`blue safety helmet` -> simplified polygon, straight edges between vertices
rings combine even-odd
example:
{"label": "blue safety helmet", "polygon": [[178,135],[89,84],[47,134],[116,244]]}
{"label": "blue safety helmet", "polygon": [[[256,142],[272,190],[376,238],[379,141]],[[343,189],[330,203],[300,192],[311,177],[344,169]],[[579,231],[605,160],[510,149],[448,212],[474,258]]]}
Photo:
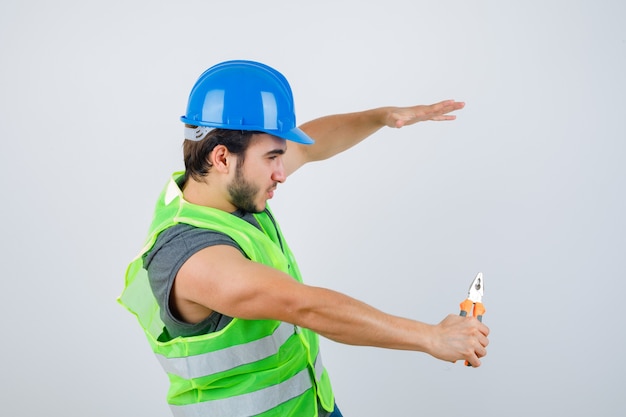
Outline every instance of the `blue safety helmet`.
{"label": "blue safety helmet", "polygon": [[[220,63],[206,70],[198,79],[190,93],[186,114],[179,119],[186,124],[213,128],[252,131],[259,131],[299,143],[308,144],[315,143],[312,139],[296,126],[295,114],[292,91],[285,77],[273,68],[261,63],[242,60],[234,60]],[[200,135],[196,134],[196,139],[201,139]]]}

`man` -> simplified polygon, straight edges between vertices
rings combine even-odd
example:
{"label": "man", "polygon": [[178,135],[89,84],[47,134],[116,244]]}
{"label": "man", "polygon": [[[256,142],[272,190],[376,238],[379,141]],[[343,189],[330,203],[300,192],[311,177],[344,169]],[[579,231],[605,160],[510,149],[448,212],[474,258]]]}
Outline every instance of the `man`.
{"label": "man", "polygon": [[341,416],[319,351],[318,334],[341,343],[420,351],[446,361],[467,360],[474,366],[480,366],[480,357],[486,355],[488,328],[479,321],[450,315],[436,325],[389,315],[341,293],[304,284],[294,258],[267,204],[279,184],[304,164],[328,158],[351,147],[384,126],[400,128],[424,120],[454,120],[450,112],[461,109],[465,104],[449,100],[429,106],[389,107],[320,118],[296,128],[291,89],[286,79],[271,67],[252,61],[229,61],[214,66],[201,75],[192,90],[185,116],[184,173],[175,173],[158,199],[149,235],[142,252],[129,266],[120,302],[137,316],[156,355],[170,377],[169,404],[175,416]]}

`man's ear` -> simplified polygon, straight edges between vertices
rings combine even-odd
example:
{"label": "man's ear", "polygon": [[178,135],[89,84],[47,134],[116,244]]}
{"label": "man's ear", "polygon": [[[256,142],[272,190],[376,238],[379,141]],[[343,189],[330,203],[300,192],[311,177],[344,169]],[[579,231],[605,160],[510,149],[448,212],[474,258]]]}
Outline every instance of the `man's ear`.
{"label": "man's ear", "polygon": [[225,145],[217,145],[212,151],[209,155],[209,161],[213,167],[212,169],[216,170],[220,172],[227,173],[234,166],[235,160],[235,155],[229,152]]}

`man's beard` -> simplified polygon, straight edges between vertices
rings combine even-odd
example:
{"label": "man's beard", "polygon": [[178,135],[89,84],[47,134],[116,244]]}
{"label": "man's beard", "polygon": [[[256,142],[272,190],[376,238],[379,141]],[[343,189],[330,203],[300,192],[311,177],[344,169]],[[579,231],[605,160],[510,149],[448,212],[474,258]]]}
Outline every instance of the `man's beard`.
{"label": "man's beard", "polygon": [[227,189],[231,198],[231,203],[241,210],[252,213],[257,213],[262,212],[264,208],[259,209],[255,204],[254,199],[258,194],[260,189],[261,188],[247,181],[243,176],[242,169],[238,166],[237,168],[234,180],[229,184]]}

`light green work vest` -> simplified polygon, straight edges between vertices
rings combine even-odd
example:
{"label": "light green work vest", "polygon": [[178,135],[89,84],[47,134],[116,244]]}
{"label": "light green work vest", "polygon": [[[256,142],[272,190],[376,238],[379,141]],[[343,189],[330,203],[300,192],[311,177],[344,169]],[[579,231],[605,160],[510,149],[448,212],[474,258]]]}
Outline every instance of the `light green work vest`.
{"label": "light green work vest", "polygon": [[318,335],[307,329],[275,320],[247,320],[235,318],[223,329],[217,332],[190,337],[178,337],[171,340],[158,340],[165,330],[157,302],[152,292],[142,258],[153,246],[159,233],[175,224],[184,223],[225,233],[234,240],[251,260],[273,267],[289,274],[302,283],[297,264],[269,210],[255,215],[263,230],[257,228],[246,221],[226,212],[185,202],[177,182],[183,174],[175,173],[159,197],[147,240],[141,252],[128,266],[124,291],[118,301],[137,317],[155,354],[171,380],[167,400],[175,416],[189,417],[212,416],[218,417],[271,416],[315,417],[318,413],[317,397],[325,410],[333,411],[334,398],[328,375],[320,359]]}

